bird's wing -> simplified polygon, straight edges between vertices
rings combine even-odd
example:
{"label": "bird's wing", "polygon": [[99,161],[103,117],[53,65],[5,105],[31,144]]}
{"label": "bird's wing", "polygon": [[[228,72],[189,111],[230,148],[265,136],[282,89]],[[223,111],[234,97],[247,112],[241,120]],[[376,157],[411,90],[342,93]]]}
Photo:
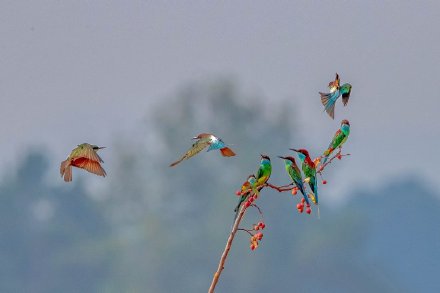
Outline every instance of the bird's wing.
{"label": "bird's wing", "polygon": [[96,161],[82,157],[84,158],[79,158],[74,160],[71,164],[75,166],[86,170],[87,171],[97,175],[105,177],[106,173],[98,161]]}
{"label": "bird's wing", "polygon": [[208,146],[208,142],[203,142],[199,140],[200,141],[196,141],[188,151],[177,161],[171,164],[170,167],[172,167],[176,165],[182,161],[186,159],[188,159],[194,156],[200,152],[205,148]]}
{"label": "bird's wing", "polygon": [[343,93],[342,96],[342,101],[344,106],[346,106],[349,100],[350,95],[351,91],[351,88],[347,93]]}
{"label": "bird's wing", "polygon": [[81,147],[80,148],[80,149],[76,154],[77,157],[84,157],[90,160],[91,160],[102,163],[103,161],[93,148],[89,145],[85,145]]}

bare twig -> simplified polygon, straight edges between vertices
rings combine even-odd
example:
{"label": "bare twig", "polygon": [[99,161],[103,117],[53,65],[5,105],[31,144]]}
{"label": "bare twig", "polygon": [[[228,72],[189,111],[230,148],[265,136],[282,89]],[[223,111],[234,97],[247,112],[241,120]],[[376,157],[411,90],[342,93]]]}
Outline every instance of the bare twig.
{"label": "bare twig", "polygon": [[247,209],[245,205],[243,205],[238,216],[237,217],[232,228],[231,232],[229,236],[224,250],[221,257],[217,270],[214,275],[213,278],[212,282],[208,291],[209,293],[213,293],[218,282],[220,276],[224,268],[224,265],[227,258],[233,241],[237,231],[240,223]]}
{"label": "bare twig", "polygon": [[339,158],[340,159],[342,157],[346,156],[350,156],[350,154],[349,153],[345,154],[342,154],[339,152],[332,157],[324,164],[320,166],[317,173],[322,174],[322,173],[327,165],[329,165],[335,158]]}

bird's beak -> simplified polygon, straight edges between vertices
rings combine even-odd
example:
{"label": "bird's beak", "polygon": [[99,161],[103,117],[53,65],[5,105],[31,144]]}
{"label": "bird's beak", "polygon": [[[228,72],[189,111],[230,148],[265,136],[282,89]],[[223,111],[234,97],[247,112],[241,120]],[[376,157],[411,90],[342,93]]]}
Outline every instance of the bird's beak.
{"label": "bird's beak", "polygon": [[107,147],[105,147],[98,147],[98,149],[103,149]]}
{"label": "bird's beak", "polygon": [[298,150],[290,148],[290,150],[297,152],[298,152]]}
{"label": "bird's beak", "polygon": [[282,159],[286,159],[286,158],[282,156],[277,156]]}
{"label": "bird's beak", "polygon": [[193,139],[198,139],[198,137],[194,137],[191,139],[195,140]]}

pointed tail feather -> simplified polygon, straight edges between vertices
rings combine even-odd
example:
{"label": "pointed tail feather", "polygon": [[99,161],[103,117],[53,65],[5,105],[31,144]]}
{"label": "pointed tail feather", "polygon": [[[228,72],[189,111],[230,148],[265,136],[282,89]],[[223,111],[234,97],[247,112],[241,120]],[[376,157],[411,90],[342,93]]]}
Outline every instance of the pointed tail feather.
{"label": "pointed tail feather", "polygon": [[333,102],[329,99],[330,95],[330,94],[321,93],[320,91],[321,99],[321,101],[323,105],[325,108],[325,110],[332,119],[334,119],[334,111],[335,103]]}
{"label": "pointed tail feather", "polygon": [[184,157],[182,157],[182,158],[176,161],[169,165],[169,167],[173,167],[180,163],[181,162],[186,158]]}
{"label": "pointed tail feather", "polygon": [[71,182],[72,180],[72,167],[69,160],[68,162],[67,160],[61,163],[60,170],[61,176],[64,177],[64,181],[67,182]]}
{"label": "pointed tail feather", "polygon": [[237,155],[228,147],[223,147],[225,148],[220,149],[221,154],[224,156],[229,157]]}

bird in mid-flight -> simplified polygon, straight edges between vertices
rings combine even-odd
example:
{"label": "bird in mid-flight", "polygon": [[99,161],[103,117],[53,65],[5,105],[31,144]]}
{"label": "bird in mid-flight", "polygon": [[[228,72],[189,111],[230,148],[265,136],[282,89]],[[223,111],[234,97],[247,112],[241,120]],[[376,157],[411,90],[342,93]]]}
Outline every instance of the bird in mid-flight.
{"label": "bird in mid-flight", "polygon": [[197,140],[185,154],[178,160],[169,165],[171,167],[175,166],[182,161],[190,158],[194,156],[200,152],[204,149],[209,146],[207,151],[216,150],[220,150],[222,155],[228,157],[235,156],[235,153],[228,147],[226,145],[221,139],[209,133],[202,133],[192,139]]}
{"label": "bird in mid-flight", "polygon": [[72,166],[80,168],[97,175],[105,177],[106,173],[102,167],[100,163],[103,163],[103,161],[97,153],[98,150],[106,147],[100,147],[86,143],[84,143],[79,145],[73,150],[65,161],[61,162],[60,171],[61,177],[64,177],[64,181],[68,182],[72,181]]}
{"label": "bird in mid-flight", "polygon": [[335,80],[329,83],[330,92],[326,93],[318,92],[321,96],[321,101],[324,107],[324,109],[333,120],[334,118],[334,112],[335,104],[338,98],[342,95],[342,101],[344,106],[346,106],[349,100],[350,95],[352,87],[349,83],[346,83],[341,86],[340,85],[339,75],[336,72],[336,76]]}

